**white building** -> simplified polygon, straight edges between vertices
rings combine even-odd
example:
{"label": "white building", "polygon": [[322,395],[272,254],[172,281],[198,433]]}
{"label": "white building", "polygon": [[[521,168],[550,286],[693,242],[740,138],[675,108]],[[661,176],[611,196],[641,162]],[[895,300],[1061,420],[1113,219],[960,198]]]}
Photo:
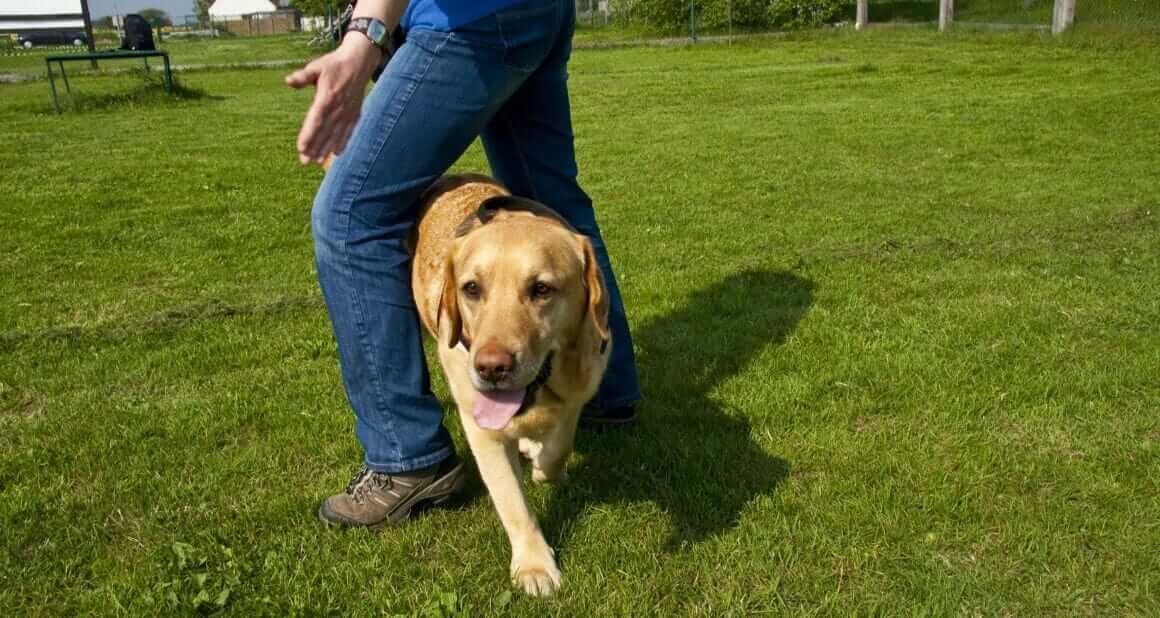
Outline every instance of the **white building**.
{"label": "white building", "polygon": [[284,0],[215,0],[209,8],[210,18],[214,21],[233,21],[240,20],[245,16],[260,13],[272,13],[287,8],[290,2]]}
{"label": "white building", "polygon": [[0,0],[0,33],[9,32],[27,32],[39,30],[84,30],[83,14],[80,0]]}

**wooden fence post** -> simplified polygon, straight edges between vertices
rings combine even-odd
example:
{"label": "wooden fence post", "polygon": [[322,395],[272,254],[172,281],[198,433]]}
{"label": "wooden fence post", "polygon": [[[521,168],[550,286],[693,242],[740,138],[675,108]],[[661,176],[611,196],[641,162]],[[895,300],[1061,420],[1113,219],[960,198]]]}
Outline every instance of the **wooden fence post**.
{"label": "wooden fence post", "polygon": [[858,31],[862,29],[868,24],[868,0],[857,0],[856,18],[856,22],[855,26]]}
{"label": "wooden fence post", "polygon": [[1052,30],[1053,34],[1058,34],[1064,32],[1072,26],[1074,21],[1075,9],[1076,0],[1055,0],[1054,6]]}
{"label": "wooden fence post", "polygon": [[954,0],[940,0],[939,15],[939,31],[943,32],[953,23],[954,17]]}

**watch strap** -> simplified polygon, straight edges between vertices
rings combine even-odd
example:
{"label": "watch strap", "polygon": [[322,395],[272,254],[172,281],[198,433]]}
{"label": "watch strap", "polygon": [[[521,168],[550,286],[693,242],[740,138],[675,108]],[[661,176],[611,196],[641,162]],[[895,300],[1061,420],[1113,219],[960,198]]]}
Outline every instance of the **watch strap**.
{"label": "watch strap", "polygon": [[[391,34],[382,21],[371,17],[360,17],[351,19],[345,30],[347,32],[359,32],[365,36],[388,56],[392,53],[392,39]],[[380,40],[373,38],[369,32],[371,24],[377,22],[382,26],[381,31],[383,35]]]}

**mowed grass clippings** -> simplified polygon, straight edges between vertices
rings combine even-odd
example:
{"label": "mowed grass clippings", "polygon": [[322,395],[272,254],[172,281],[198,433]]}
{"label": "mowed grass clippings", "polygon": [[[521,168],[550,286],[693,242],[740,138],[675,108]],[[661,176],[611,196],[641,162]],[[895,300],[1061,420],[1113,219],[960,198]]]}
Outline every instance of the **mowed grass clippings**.
{"label": "mowed grass clippings", "polygon": [[[1160,379],[1159,73],[1160,47],[1150,38],[872,32],[700,47],[577,52],[570,72],[581,177],[597,204],[631,316],[646,396],[636,429],[580,437],[565,486],[527,490],[567,578],[558,597],[541,601],[509,593],[507,540],[483,492],[385,534],[326,531],[313,518],[318,501],[343,487],[361,458],[339,379],[335,347],[313,271],[308,212],[321,172],[297,166],[292,145],[310,94],[289,91],[275,70],[188,73],[180,80],[191,96],[123,95],[143,87],[139,75],[78,77],[72,86],[90,98],[65,115],[51,114],[45,82],[0,86],[0,536],[0,607],[5,615],[170,614],[220,610],[233,615],[428,613],[488,615],[793,614],[1155,615],[1160,612]],[[473,147],[457,169],[486,170],[481,151]]]}

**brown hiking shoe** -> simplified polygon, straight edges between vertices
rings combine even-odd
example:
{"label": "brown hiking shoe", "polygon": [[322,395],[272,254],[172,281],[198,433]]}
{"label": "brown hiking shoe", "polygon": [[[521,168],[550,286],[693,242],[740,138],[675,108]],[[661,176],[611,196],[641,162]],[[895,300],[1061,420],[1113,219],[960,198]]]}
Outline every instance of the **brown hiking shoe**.
{"label": "brown hiking shoe", "polygon": [[319,506],[318,517],[324,524],[345,527],[365,527],[377,529],[387,525],[397,525],[407,520],[416,510],[444,503],[463,487],[466,480],[466,472],[464,462],[454,455],[436,466],[406,474],[391,474],[373,471],[364,467],[349,483],[345,492],[328,498]]}

